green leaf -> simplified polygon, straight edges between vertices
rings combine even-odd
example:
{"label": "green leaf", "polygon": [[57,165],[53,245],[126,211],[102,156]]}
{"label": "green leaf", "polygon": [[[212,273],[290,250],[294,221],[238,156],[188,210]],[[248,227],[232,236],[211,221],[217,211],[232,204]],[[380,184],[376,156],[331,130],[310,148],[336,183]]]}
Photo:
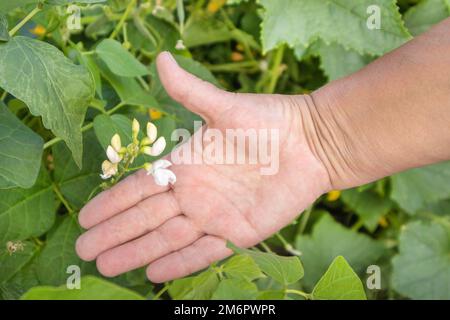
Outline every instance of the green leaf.
{"label": "green leaf", "polygon": [[12,0],[14,1],[6,0],[2,0],[0,3],[0,12],[2,12],[6,14],[19,7],[21,7],[32,4],[36,4],[40,1],[38,0]]}
{"label": "green leaf", "polygon": [[425,0],[420,2],[415,6],[411,7],[404,15],[405,25],[414,36],[418,35],[426,31],[434,25],[441,21],[450,16],[450,2],[447,0]]}
{"label": "green leaf", "polygon": [[250,300],[255,299],[258,293],[258,289],[256,285],[248,280],[240,279],[225,279],[220,282],[217,288],[212,297],[212,300]]}
{"label": "green leaf", "polygon": [[[262,40],[264,53],[276,47],[281,43],[287,43],[292,47],[300,45],[306,47],[318,37],[328,43],[336,43],[361,53],[380,55],[401,45],[410,37],[402,22],[395,0],[361,0],[356,3],[345,0],[280,0],[276,1],[268,0],[259,0],[265,10],[262,26]],[[380,6],[382,28],[371,30],[367,27],[368,14],[367,8],[372,5]]]}
{"label": "green leaf", "polygon": [[261,271],[255,262],[250,256],[246,255],[236,255],[229,259],[223,266],[223,271],[228,277],[246,280],[248,281],[252,281],[258,278],[264,277]]}
{"label": "green leaf", "polygon": [[41,283],[52,285],[58,285],[65,284],[69,275],[66,273],[68,266],[73,265],[79,266],[81,270],[81,274],[86,274],[95,271],[95,266],[91,263],[87,263],[79,259],[75,251],[75,243],[77,238],[81,235],[82,231],[76,220],[76,216],[69,215],[62,218],[60,222],[49,232],[45,246],[38,257],[37,264],[37,272],[38,278]]}
{"label": "green leaf", "polygon": [[369,63],[372,59],[368,56],[364,56],[353,50],[348,50],[337,43],[327,44],[322,41],[318,41],[313,50],[321,59],[321,68],[327,76],[330,82],[332,81],[346,76],[359,70]]}
{"label": "green leaf", "polygon": [[67,288],[65,284],[59,287],[43,286],[39,286],[31,289],[20,298],[23,300],[146,300],[142,296],[126,288],[121,287],[108,281],[92,276],[86,276],[81,278],[81,289],[77,289],[71,290]]}
{"label": "green leaf", "polygon": [[361,281],[348,263],[342,256],[338,256],[334,260],[326,272],[322,277],[314,288],[312,295],[313,299],[324,300],[367,300],[363,285]]}
{"label": "green leaf", "polygon": [[120,99],[123,104],[134,106],[141,106],[147,108],[154,108],[159,109],[159,105],[157,101],[153,95],[143,90],[140,84],[134,79],[123,77],[116,75],[109,70],[104,64],[100,62],[98,66],[103,77],[109,82],[116,92]]}
{"label": "green leaf", "polygon": [[288,285],[296,282],[302,278],[304,274],[303,265],[297,257],[289,257],[279,256],[271,253],[267,253],[249,249],[245,249],[239,248],[228,242],[228,247],[238,254],[250,256],[261,270],[267,275],[284,285]]}
{"label": "green leaf", "polygon": [[46,4],[57,5],[78,4],[90,4],[106,2],[108,0],[45,0]]}
{"label": "green leaf", "polygon": [[84,67],[75,65],[56,48],[44,42],[24,37],[18,36],[5,43],[0,45],[0,86],[11,94],[25,102],[34,116],[41,116],[45,127],[52,130],[55,135],[62,138],[67,144],[72,153],[76,163],[81,167],[82,153],[82,141],[81,126],[84,120],[86,110],[93,97],[95,88],[91,75]]}
{"label": "green leaf", "polygon": [[102,161],[107,158],[104,151],[96,140],[93,132],[88,132],[84,137],[84,152],[82,162],[82,169],[79,168],[71,157],[68,148],[63,144],[57,144],[53,147],[54,165],[55,165],[54,178],[56,184],[66,199],[76,208],[80,209],[87,201],[90,194],[102,181],[100,177]]}
{"label": "green leaf", "polygon": [[10,39],[10,37],[8,29],[8,21],[5,15],[1,13],[0,14],[0,42],[3,41],[9,41]]}
{"label": "green leaf", "polygon": [[400,173],[391,177],[392,190],[391,194],[391,198],[398,203],[400,207],[410,214],[414,214],[419,210],[424,208],[428,204],[449,198],[450,198],[450,185],[448,182],[450,178],[450,161],[441,163],[421,168],[414,169]]}
{"label": "green leaf", "polygon": [[376,193],[370,190],[360,192],[356,189],[350,189],[342,192],[342,199],[345,204],[357,214],[364,223],[364,227],[365,225],[369,231],[374,231],[378,224],[379,219],[390,211],[393,205],[392,201],[387,198],[382,197]]}
{"label": "green leaf", "polygon": [[0,101],[0,188],[10,188],[15,187],[30,188],[35,182],[38,175],[41,164],[41,160],[43,149],[43,139],[26,126],[10,112],[3,102]]}
{"label": "green leaf", "polygon": [[214,17],[202,16],[198,15],[190,18],[183,33],[183,40],[185,45],[189,48],[197,46],[211,44],[219,42],[225,42],[233,39],[233,36],[226,24]]}
{"label": "green leaf", "polygon": [[256,299],[259,300],[283,300],[285,297],[285,292],[282,290],[267,290],[265,291],[260,291],[260,292]]}
{"label": "green leaf", "polygon": [[16,273],[9,280],[4,283],[0,285],[0,297],[6,300],[16,300],[20,298],[23,294],[31,288],[36,286],[40,284],[37,278],[36,269],[36,254],[31,260]]}
{"label": "green leaf", "polygon": [[23,240],[33,236],[39,236],[51,228],[55,220],[56,204],[51,182],[46,171],[42,170],[34,186],[29,189],[14,188],[0,191],[0,247],[5,246],[6,242],[12,240]]}
{"label": "green leaf", "polygon": [[117,114],[112,116],[106,115],[101,115],[97,116],[94,120],[94,128],[97,138],[101,145],[105,151],[111,142],[111,138],[117,133],[121,138],[122,146],[125,146],[132,142],[132,136],[131,131],[132,121],[124,115]]}
{"label": "green leaf", "polygon": [[111,39],[105,39],[97,46],[95,51],[102,60],[104,61],[111,71],[117,75],[125,77],[135,77],[147,75],[149,73],[146,67],[140,62],[119,43],[115,40]]}
{"label": "green leaf", "polygon": [[392,285],[395,290],[403,295],[413,299],[450,299],[450,233],[448,225],[442,225],[436,222],[414,222],[405,226],[402,231],[399,240],[399,254],[392,259],[393,270],[392,277]]}
{"label": "green leaf", "polygon": [[211,299],[212,296],[219,284],[219,280],[217,274],[211,270],[207,270],[194,277],[189,277],[173,281],[169,288],[169,293],[173,299],[178,300],[200,300]]}
{"label": "green leaf", "polygon": [[296,248],[302,252],[302,261],[307,272],[301,283],[310,290],[327,269],[329,265],[337,256],[341,255],[345,257],[353,267],[358,274],[365,272],[368,266],[375,264],[382,255],[385,249],[383,245],[371,239],[367,235],[360,234],[346,228],[337,222],[329,215],[323,215],[316,223],[313,228],[311,235],[301,235],[296,238]]}
{"label": "green leaf", "polygon": [[4,283],[11,278],[25,266],[32,258],[36,252],[36,248],[32,242],[27,241],[22,243],[23,247],[23,250],[18,250],[11,254],[6,251],[5,246],[2,247],[2,250],[0,250],[0,285]]}

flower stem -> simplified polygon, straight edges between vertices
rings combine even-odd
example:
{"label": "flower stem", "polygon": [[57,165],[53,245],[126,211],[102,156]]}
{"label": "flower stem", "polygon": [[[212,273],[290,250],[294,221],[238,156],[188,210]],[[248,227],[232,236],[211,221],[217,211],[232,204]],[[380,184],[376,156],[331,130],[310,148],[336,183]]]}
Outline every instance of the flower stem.
{"label": "flower stem", "polygon": [[42,5],[40,4],[38,4],[36,8],[35,8],[22,20],[13,28],[9,31],[9,35],[12,37],[13,36],[29,21],[38,13],[42,10]]}

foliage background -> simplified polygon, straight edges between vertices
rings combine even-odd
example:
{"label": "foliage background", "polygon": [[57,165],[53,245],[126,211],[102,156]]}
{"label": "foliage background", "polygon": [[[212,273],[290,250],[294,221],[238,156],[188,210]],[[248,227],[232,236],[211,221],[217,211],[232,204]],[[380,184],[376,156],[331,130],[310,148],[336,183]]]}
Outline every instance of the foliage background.
{"label": "foliage background", "polygon": [[[166,137],[176,127],[192,128],[192,120],[197,118],[168,97],[161,85],[155,70],[154,59],[160,50],[170,50],[185,69],[228,90],[243,92],[301,94],[314,90],[330,81],[356,71],[377,57],[397,47],[450,15],[450,0],[356,0],[352,1],[274,0],[247,1],[231,0],[164,1],[86,0],[47,0],[12,38],[7,33],[37,7],[38,0],[0,1],[0,153],[0,297],[4,299],[33,298],[49,299],[58,298],[84,299],[99,298],[162,299],[259,298],[362,298],[361,294],[346,296],[352,289],[363,291],[361,283],[345,262],[349,263],[364,284],[368,265],[376,264],[381,267],[382,290],[366,290],[368,299],[450,299],[450,163],[443,163],[402,173],[352,190],[334,191],[324,196],[290,225],[260,247],[284,255],[302,255],[298,258],[264,257],[280,265],[272,270],[252,256],[254,252],[244,252],[223,264],[218,264],[198,275],[163,285],[153,286],[146,280],[142,269],[106,281],[98,274],[93,263],[83,263],[75,254],[74,243],[81,231],[75,216],[100,181],[99,174],[104,151],[113,133],[119,132],[124,140],[130,139],[130,120],[134,117],[144,123],[151,118]],[[82,8],[82,31],[67,30],[67,5],[77,2]],[[366,8],[374,3],[382,8],[382,29],[370,32],[365,26],[367,17]],[[65,290],[68,265],[80,265],[83,275],[82,290]],[[324,292],[313,288],[333,261],[336,278],[331,290]],[[11,255],[7,248],[11,242],[24,245]],[[105,40],[111,35],[122,44]]]}

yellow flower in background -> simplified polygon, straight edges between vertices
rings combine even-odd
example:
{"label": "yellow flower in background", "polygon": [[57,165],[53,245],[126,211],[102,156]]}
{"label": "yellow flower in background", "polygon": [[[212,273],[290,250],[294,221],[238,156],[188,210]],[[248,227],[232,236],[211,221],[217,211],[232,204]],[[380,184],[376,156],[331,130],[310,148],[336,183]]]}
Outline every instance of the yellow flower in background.
{"label": "yellow flower in background", "polygon": [[244,56],[240,53],[235,51],[233,52],[232,52],[231,56],[231,60],[234,62],[236,62],[244,60]]}
{"label": "yellow flower in background", "polygon": [[209,4],[208,2],[207,10],[208,12],[213,13],[217,12],[226,2],[226,0],[210,0]]}
{"label": "yellow flower in background", "polygon": [[37,25],[32,29],[30,31],[31,33],[37,36],[43,36],[45,35],[47,31],[46,28],[41,25]]}
{"label": "yellow flower in background", "polygon": [[378,222],[379,225],[384,228],[388,227],[389,224],[386,218],[385,217],[381,217]]}
{"label": "yellow flower in background", "polygon": [[164,114],[160,111],[156,109],[152,108],[150,109],[149,110],[149,115],[151,119],[152,120],[156,120],[160,119],[163,115]]}
{"label": "yellow flower in background", "polygon": [[341,195],[341,191],[339,190],[334,190],[330,191],[327,195],[326,199],[329,201],[335,201],[339,199]]}

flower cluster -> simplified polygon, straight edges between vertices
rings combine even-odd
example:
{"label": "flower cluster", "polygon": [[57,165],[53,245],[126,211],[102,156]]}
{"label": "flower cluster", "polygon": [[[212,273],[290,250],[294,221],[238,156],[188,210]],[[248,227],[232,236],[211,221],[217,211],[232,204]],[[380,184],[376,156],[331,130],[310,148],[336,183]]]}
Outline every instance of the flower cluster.
{"label": "flower cluster", "polygon": [[150,122],[147,123],[146,132],[146,136],[139,141],[140,124],[135,118],[132,123],[132,142],[126,147],[122,146],[121,138],[117,133],[112,137],[111,142],[106,151],[107,159],[102,164],[102,171],[101,178],[105,180],[113,178],[113,183],[117,182],[126,173],[135,169],[144,168],[148,175],[153,175],[156,184],[163,186],[176,183],[176,177],[174,173],[168,169],[172,164],[167,160],[159,160],[153,163],[146,163],[140,167],[132,169],[130,166],[139,155],[147,155],[156,157],[162,154],[166,147],[166,141],[164,137],[157,137],[158,134],[156,126]]}

